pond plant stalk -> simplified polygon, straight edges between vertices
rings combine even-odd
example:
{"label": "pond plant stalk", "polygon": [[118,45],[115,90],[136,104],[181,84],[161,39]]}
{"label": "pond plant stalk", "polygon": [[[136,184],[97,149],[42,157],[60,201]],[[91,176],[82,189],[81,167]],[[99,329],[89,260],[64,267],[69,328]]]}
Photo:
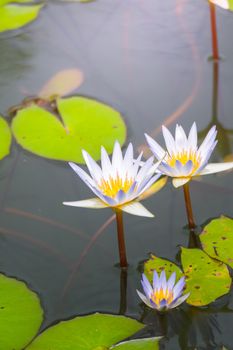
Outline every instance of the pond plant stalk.
{"label": "pond plant stalk", "polygon": [[217,29],[216,18],[216,11],[215,4],[210,1],[209,0],[210,14],[211,29],[212,37],[212,58],[214,61],[218,61],[219,59],[218,41]]}
{"label": "pond plant stalk", "polygon": [[190,230],[194,230],[196,226],[194,220],[192,207],[190,193],[189,187],[189,183],[186,183],[183,187],[185,202],[186,210],[188,221],[189,228]]}
{"label": "pond plant stalk", "polygon": [[126,269],[128,265],[127,261],[126,250],[125,240],[124,235],[123,218],[123,214],[122,210],[116,209],[115,208],[117,227],[118,243],[119,255],[120,263],[120,267]]}

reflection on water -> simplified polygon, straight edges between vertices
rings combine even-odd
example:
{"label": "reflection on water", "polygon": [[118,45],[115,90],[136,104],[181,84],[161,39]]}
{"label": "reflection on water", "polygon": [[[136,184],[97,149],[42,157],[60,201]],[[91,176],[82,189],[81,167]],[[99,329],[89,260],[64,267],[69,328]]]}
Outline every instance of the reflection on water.
{"label": "reflection on water", "polygon": [[[35,95],[49,78],[57,71],[68,68],[76,68],[84,72],[85,80],[78,90],[80,94],[91,96],[113,106],[123,114],[128,127],[128,139],[139,146],[144,142],[143,132],[156,131],[156,139],[161,142],[160,126],[166,121],[172,125],[178,120],[187,131],[195,119],[200,127],[200,139],[214,123],[219,131],[219,145],[212,159],[220,159],[233,152],[232,131],[232,69],[233,47],[229,44],[233,27],[232,15],[218,10],[217,15],[221,25],[219,35],[223,60],[217,65],[207,61],[211,48],[210,41],[208,4],[203,1],[182,0],[172,1],[137,0],[121,1],[101,0],[88,4],[48,2],[39,19],[18,34],[0,37],[1,48],[0,67],[0,112],[4,113],[8,108],[21,102],[25,95]],[[44,327],[59,319],[69,318],[74,315],[98,311],[120,313],[143,319],[148,325],[145,335],[166,334],[161,348],[168,349],[218,349],[223,344],[229,348],[233,346],[231,327],[233,320],[231,309],[225,306],[219,308],[195,309],[187,307],[169,312],[163,319],[156,312],[141,309],[136,290],[140,283],[140,274],[136,269],[138,261],[145,260],[150,251],[174,261],[180,245],[191,245],[185,225],[183,194],[169,184],[160,192],[147,200],[148,209],[155,213],[156,217],[152,220],[129,216],[125,217],[126,236],[130,266],[127,276],[114,266],[117,262],[116,237],[110,210],[89,211],[61,206],[64,200],[85,199],[90,193],[65,163],[50,161],[34,156],[14,144],[10,156],[1,161],[0,188],[1,209],[0,214],[0,263],[2,271],[27,281],[41,296],[46,312]],[[221,214],[232,216],[233,198],[232,173],[224,173],[191,183],[192,199],[198,225]],[[224,302],[232,306],[232,295]]]}

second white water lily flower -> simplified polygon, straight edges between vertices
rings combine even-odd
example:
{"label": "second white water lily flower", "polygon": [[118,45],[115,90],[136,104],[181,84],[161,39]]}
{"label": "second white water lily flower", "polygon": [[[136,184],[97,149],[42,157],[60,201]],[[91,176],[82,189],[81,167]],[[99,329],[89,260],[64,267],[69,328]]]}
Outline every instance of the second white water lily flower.
{"label": "second white water lily flower", "polygon": [[63,204],[77,207],[96,208],[101,208],[110,207],[117,210],[119,209],[134,215],[153,217],[153,216],[143,205],[138,202],[140,196],[148,190],[161,175],[154,173],[160,162],[154,165],[154,157],[149,158],[142,166],[141,163],[142,152],[135,161],[134,159],[133,152],[133,147],[131,143],[128,146],[124,156],[122,154],[121,148],[118,142],[116,140],[114,147],[111,161],[104,147],[101,148],[101,168],[84,149],[83,151],[83,156],[90,173],[90,175],[85,172],[82,168],[71,162],[69,163],[72,168],[93,192],[98,197],[85,200],[72,202],[64,202]]}
{"label": "second white water lily flower", "polygon": [[175,187],[180,187],[190,181],[193,176],[206,175],[223,171],[233,168],[233,162],[225,163],[212,163],[208,164],[209,159],[217,143],[216,136],[217,135],[216,126],[213,126],[209,131],[199,148],[197,145],[197,130],[196,123],[193,124],[187,137],[184,130],[180,125],[176,125],[175,138],[174,138],[167,128],[163,125],[162,130],[167,150],[167,153],[156,141],[146,134],[145,135],[150,148],[157,159],[161,159],[164,158],[158,168],[159,172],[173,178],[172,182]]}

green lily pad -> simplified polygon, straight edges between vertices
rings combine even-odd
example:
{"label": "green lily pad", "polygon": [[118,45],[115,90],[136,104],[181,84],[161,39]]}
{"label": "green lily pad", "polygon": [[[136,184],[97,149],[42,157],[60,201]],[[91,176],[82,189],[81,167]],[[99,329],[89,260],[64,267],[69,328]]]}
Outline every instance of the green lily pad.
{"label": "green lily pad", "polygon": [[5,118],[0,117],[0,159],[2,159],[9,154],[10,151],[11,141],[12,138],[10,129],[7,123],[4,119]]}
{"label": "green lily pad", "polygon": [[32,5],[22,6],[15,4],[9,4],[4,6],[0,6],[0,32],[17,29],[27,24],[36,19],[43,5]]}
{"label": "green lily pad", "polygon": [[232,219],[223,216],[219,218],[212,220],[204,229],[200,236],[201,243],[204,250],[208,255],[227,264],[233,268],[233,219]]}
{"label": "green lily pad", "polygon": [[27,348],[27,350],[95,350],[102,350],[107,349],[112,345],[132,335],[143,328],[144,325],[135,320],[122,316],[109,315],[96,313],[96,314],[86,316],[78,317],[68,321],[64,321],[47,329],[32,342]]}
{"label": "green lily pad", "polygon": [[112,152],[115,140],[119,141],[122,146],[126,137],[126,127],[124,122],[119,113],[112,108],[104,104],[88,98],[80,97],[71,97],[73,98],[57,99],[57,107],[60,113],[61,120],[56,116],[44,109],[35,105],[33,105],[18,111],[12,123],[12,131],[18,143],[25,149],[43,157],[59,160],[68,161],[72,161],[80,163],[84,163],[81,150],[84,149],[91,154],[96,161],[100,158],[100,149],[102,144],[105,147],[108,153]]}
{"label": "green lily pad", "polygon": [[151,255],[150,259],[144,264],[144,272],[149,280],[152,281],[153,279],[153,271],[156,270],[159,274],[163,269],[166,273],[166,274],[167,279],[173,272],[176,272],[176,280],[180,279],[183,275],[183,274],[181,270],[177,265],[172,262],[168,260],[157,257],[155,255]]}
{"label": "green lily pad", "polygon": [[111,350],[115,349],[124,350],[159,350],[159,341],[161,338],[162,337],[159,337],[155,338],[150,338],[138,339],[125,342],[118,344],[117,345],[110,348]]}
{"label": "green lily pad", "polygon": [[187,292],[190,292],[190,295],[186,302],[189,304],[196,306],[202,306],[207,305],[223,295],[227,294],[229,292],[231,285],[231,280],[227,266],[221,262],[220,262],[209,257],[206,253],[199,249],[190,249],[182,248],[181,259],[184,272],[186,279]]}
{"label": "green lily pad", "polygon": [[28,288],[24,283],[13,278],[6,277],[5,275],[0,274],[0,349],[9,350],[21,350],[31,341],[38,331],[43,319],[43,312],[41,308],[40,302],[36,294],[30,290]]}

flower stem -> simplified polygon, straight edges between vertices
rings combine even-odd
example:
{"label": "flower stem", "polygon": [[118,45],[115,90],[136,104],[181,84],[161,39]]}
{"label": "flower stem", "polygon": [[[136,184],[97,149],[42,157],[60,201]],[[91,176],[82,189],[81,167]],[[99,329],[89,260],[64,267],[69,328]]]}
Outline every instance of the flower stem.
{"label": "flower stem", "polygon": [[212,39],[212,58],[215,60],[219,60],[218,40],[217,32],[216,17],[216,13],[215,4],[210,1],[209,0],[210,14],[211,27]]}
{"label": "flower stem", "polygon": [[190,194],[189,187],[189,183],[187,183],[183,186],[185,202],[187,215],[189,227],[190,230],[193,230],[196,226],[194,221],[192,207]]}
{"label": "flower stem", "polygon": [[121,268],[125,268],[128,266],[126,254],[126,250],[124,237],[123,218],[123,214],[121,210],[117,210],[115,211],[116,213],[117,229],[118,239],[118,244],[119,252],[120,264]]}

